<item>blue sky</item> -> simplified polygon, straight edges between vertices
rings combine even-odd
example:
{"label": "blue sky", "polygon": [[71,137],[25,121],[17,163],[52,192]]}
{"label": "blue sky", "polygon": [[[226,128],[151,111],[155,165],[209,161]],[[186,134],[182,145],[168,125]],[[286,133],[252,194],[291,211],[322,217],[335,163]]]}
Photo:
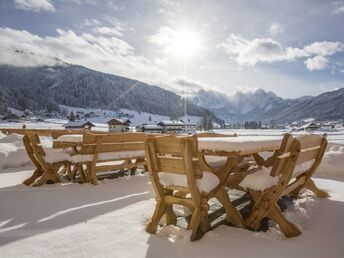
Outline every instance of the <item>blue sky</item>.
{"label": "blue sky", "polygon": [[[178,93],[194,91],[200,89],[212,89],[231,95],[238,91],[252,91],[258,88],[271,90],[281,97],[291,98],[306,95],[315,95],[344,86],[344,1],[309,0],[305,1],[251,1],[247,0],[233,1],[215,1],[129,0],[125,1],[101,0],[3,0],[0,3],[0,63],[26,66],[48,64],[54,64],[55,60],[49,57],[57,57],[65,62],[82,65],[96,70],[137,79],[164,87]],[[36,54],[24,56],[17,54],[14,49]]]}

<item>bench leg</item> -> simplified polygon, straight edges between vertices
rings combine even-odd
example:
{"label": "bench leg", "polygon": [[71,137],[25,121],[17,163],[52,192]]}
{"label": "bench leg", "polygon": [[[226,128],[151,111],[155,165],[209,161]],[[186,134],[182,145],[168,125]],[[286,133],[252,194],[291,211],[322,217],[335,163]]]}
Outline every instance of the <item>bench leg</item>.
{"label": "bench leg", "polygon": [[321,198],[325,198],[329,196],[329,194],[327,192],[322,190],[317,187],[312,179],[309,179],[306,184],[305,187],[314,193],[317,197]]}
{"label": "bench leg", "polygon": [[55,169],[51,167],[46,171],[44,171],[42,175],[31,185],[34,187],[36,187],[41,186],[51,180],[53,183],[57,183],[60,182],[59,176]]}
{"label": "bench leg", "polygon": [[287,237],[294,237],[300,235],[301,233],[297,226],[296,226],[285,218],[277,204],[275,204],[270,210],[268,216],[270,218],[274,220],[279,226],[281,230],[285,235]]}
{"label": "bench leg", "polygon": [[24,185],[29,186],[35,182],[35,180],[41,176],[42,176],[43,171],[42,170],[41,168],[36,168],[32,175],[33,176],[31,176],[25,180],[24,179],[23,184],[26,184]]}
{"label": "bench leg", "polygon": [[166,208],[165,204],[161,201],[157,201],[153,215],[149,224],[147,225],[146,230],[149,233],[155,233],[160,220],[165,213],[166,212]]}
{"label": "bench leg", "polygon": [[191,241],[195,240],[197,235],[197,231],[200,225],[201,221],[202,212],[200,208],[198,207],[196,207],[193,211],[191,220],[189,226],[188,224],[188,229],[191,229],[192,231],[192,233],[190,239]]}

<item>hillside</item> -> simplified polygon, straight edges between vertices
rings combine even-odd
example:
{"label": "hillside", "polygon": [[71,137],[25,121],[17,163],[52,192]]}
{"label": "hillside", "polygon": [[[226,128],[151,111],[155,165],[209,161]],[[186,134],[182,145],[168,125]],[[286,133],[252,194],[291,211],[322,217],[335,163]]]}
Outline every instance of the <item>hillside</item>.
{"label": "hillside", "polygon": [[[65,64],[60,65],[36,67],[19,67],[4,65],[0,65],[0,86],[2,98],[6,101],[7,106],[22,110],[27,108],[34,111],[45,109],[49,111],[55,111],[59,110],[59,104],[68,106],[88,108],[100,108],[114,110],[121,108],[175,117],[180,116],[184,113],[183,102],[182,98],[178,95],[165,89],[138,81],[122,77],[99,72],[80,66]],[[203,113],[210,114],[207,109],[199,107],[192,103],[188,103],[187,109],[189,115],[201,116]]]}

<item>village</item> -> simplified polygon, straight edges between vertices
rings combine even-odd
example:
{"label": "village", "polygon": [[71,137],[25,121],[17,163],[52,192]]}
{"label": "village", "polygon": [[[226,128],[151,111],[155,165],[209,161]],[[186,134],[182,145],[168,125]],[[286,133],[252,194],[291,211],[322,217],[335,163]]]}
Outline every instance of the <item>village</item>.
{"label": "village", "polygon": [[175,118],[165,119],[158,121],[153,121],[150,114],[148,119],[142,123],[138,124],[131,121],[136,118],[134,114],[125,113],[120,111],[111,113],[104,111],[100,111],[96,112],[92,111],[88,112],[81,111],[71,112],[68,115],[65,110],[62,112],[50,112],[42,111],[34,113],[27,109],[23,111],[14,110],[5,116],[0,116],[0,127],[2,122],[9,122],[26,129],[26,124],[30,122],[44,122],[50,119],[59,119],[69,121],[63,124],[64,129],[73,130],[86,129],[84,130],[98,129],[99,124],[92,121],[100,117],[104,122],[102,128],[107,125],[107,131],[114,133],[127,132],[169,133],[178,134],[182,133],[195,134],[196,130],[201,131],[206,131],[220,129],[247,129],[251,130],[257,129],[261,130],[276,129],[286,130],[290,132],[307,131],[335,131],[344,127],[344,123],[343,119],[335,120],[329,120],[323,121],[312,118],[303,119],[289,123],[278,123],[274,121],[267,122],[257,121],[246,121],[242,123],[218,123],[214,121],[209,121],[205,124],[200,117],[197,122]]}

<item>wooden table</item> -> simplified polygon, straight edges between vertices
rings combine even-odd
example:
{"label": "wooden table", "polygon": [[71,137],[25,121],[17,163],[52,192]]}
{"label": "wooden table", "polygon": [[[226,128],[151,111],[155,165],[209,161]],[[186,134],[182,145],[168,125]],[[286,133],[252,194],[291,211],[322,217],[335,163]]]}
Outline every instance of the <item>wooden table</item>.
{"label": "wooden table", "polygon": [[[281,144],[282,138],[281,136],[277,137],[261,137],[241,136],[236,137],[221,137],[199,138],[198,141],[198,150],[204,155],[228,157],[224,166],[215,171],[218,177],[227,176],[227,185],[231,187],[238,184],[237,180],[241,180],[243,175],[242,173],[238,173],[238,179],[235,174],[244,158],[261,152],[269,151],[273,152],[279,149]],[[240,214],[237,210],[234,210],[230,216],[230,219],[233,224],[239,225],[243,225],[243,220]],[[229,175],[227,171],[231,171]],[[234,176],[230,175],[234,173]]]}

